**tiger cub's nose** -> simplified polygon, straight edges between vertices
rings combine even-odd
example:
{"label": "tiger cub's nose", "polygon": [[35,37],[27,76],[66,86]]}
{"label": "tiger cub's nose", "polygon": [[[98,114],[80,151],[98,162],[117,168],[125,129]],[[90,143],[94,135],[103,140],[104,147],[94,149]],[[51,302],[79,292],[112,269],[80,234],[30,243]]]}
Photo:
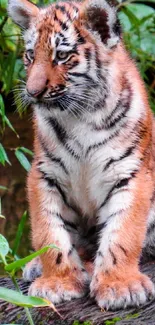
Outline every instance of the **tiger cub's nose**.
{"label": "tiger cub's nose", "polygon": [[38,96],[43,94],[46,88],[38,90],[36,89],[29,89],[31,90],[27,89],[27,91],[28,95],[32,97],[37,98]]}

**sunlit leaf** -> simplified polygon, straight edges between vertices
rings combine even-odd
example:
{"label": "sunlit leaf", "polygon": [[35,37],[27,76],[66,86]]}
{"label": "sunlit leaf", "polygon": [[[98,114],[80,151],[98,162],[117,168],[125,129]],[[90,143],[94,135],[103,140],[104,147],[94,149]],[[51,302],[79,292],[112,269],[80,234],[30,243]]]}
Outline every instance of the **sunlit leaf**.
{"label": "sunlit leaf", "polygon": [[1,234],[0,235],[0,255],[2,255],[4,257],[8,254],[9,250],[9,245],[5,237]]}
{"label": "sunlit leaf", "polygon": [[50,306],[51,304],[50,302],[42,298],[30,296],[26,296],[21,293],[7,288],[1,287],[0,288],[0,299],[16,305],[18,306],[27,307],[43,307]]}
{"label": "sunlit leaf", "polygon": [[30,150],[24,147],[19,147],[19,149],[25,153],[26,153],[33,157],[33,152]]}

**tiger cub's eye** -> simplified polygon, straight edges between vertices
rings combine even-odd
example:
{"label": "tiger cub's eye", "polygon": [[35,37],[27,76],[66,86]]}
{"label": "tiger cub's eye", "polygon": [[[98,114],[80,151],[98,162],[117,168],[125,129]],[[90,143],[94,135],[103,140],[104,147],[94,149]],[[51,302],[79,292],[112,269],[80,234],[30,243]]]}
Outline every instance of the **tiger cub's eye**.
{"label": "tiger cub's eye", "polygon": [[61,51],[57,51],[57,59],[62,60],[64,60],[68,58],[69,53],[67,52]]}
{"label": "tiger cub's eye", "polygon": [[27,50],[26,53],[26,57],[31,63],[34,59],[34,51],[30,49],[31,50]]}

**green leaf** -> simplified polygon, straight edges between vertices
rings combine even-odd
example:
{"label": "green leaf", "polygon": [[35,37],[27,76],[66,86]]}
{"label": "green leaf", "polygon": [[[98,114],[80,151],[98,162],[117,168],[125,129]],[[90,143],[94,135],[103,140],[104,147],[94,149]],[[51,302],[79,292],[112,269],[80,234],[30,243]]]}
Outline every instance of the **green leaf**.
{"label": "green leaf", "polygon": [[50,302],[44,299],[38,297],[28,296],[23,295],[23,294],[13,290],[2,287],[0,287],[0,299],[16,305],[18,306],[25,307],[41,307],[50,306],[51,304]]}
{"label": "green leaf", "polygon": [[5,160],[10,166],[11,164],[9,160],[6,152],[4,148],[0,142],[0,161],[4,166],[5,164]]}
{"label": "green leaf", "polygon": [[25,153],[26,153],[33,157],[33,152],[30,150],[24,147],[19,147],[19,149]]}
{"label": "green leaf", "polygon": [[44,253],[49,249],[55,248],[58,249],[60,249],[56,246],[51,244],[51,245],[46,246],[43,248],[39,250],[34,253],[33,253],[26,257],[18,260],[9,264],[5,266],[5,270],[8,272],[9,272],[13,271],[14,273],[19,269],[36,257]]}
{"label": "green leaf", "polygon": [[27,158],[19,148],[18,147],[15,151],[15,154],[17,158],[26,171],[29,171],[31,167],[31,166]]}
{"label": "green leaf", "polygon": [[0,3],[1,7],[6,10],[7,6],[7,0],[1,0]]}
{"label": "green leaf", "polygon": [[27,211],[25,211],[22,216],[19,224],[18,227],[16,234],[15,241],[14,239],[14,244],[12,252],[13,257],[17,252],[20,242],[23,232],[25,224],[27,217]]}
{"label": "green leaf", "polygon": [[3,98],[1,94],[0,95],[0,107],[1,111],[2,115],[1,113],[2,119],[3,130],[4,130],[5,126],[5,108]]}
{"label": "green leaf", "polygon": [[2,255],[4,257],[8,254],[9,250],[9,245],[5,237],[1,234],[0,235],[0,255]]}
{"label": "green leaf", "polygon": [[5,122],[10,129],[15,133],[18,138],[19,138],[19,136],[11,123],[7,117],[6,115],[5,117]]}

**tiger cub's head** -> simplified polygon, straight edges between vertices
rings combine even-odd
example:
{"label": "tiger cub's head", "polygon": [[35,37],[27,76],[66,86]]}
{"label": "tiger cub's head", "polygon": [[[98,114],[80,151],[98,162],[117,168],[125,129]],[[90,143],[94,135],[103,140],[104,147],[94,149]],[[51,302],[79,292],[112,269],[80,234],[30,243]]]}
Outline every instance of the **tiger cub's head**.
{"label": "tiger cub's head", "polygon": [[74,101],[75,111],[79,106],[79,101],[83,102],[85,106],[91,104],[95,95],[101,96],[106,89],[106,80],[107,68],[113,53],[115,51],[120,40],[120,28],[116,13],[116,8],[104,0],[87,0],[83,2],[58,2],[50,5],[44,8],[39,8],[33,4],[26,0],[9,0],[8,12],[14,21],[22,28],[25,42],[25,47],[24,62],[27,73],[27,80],[25,94],[27,101],[40,104],[44,108],[52,109],[57,108],[61,110],[68,110]]}

